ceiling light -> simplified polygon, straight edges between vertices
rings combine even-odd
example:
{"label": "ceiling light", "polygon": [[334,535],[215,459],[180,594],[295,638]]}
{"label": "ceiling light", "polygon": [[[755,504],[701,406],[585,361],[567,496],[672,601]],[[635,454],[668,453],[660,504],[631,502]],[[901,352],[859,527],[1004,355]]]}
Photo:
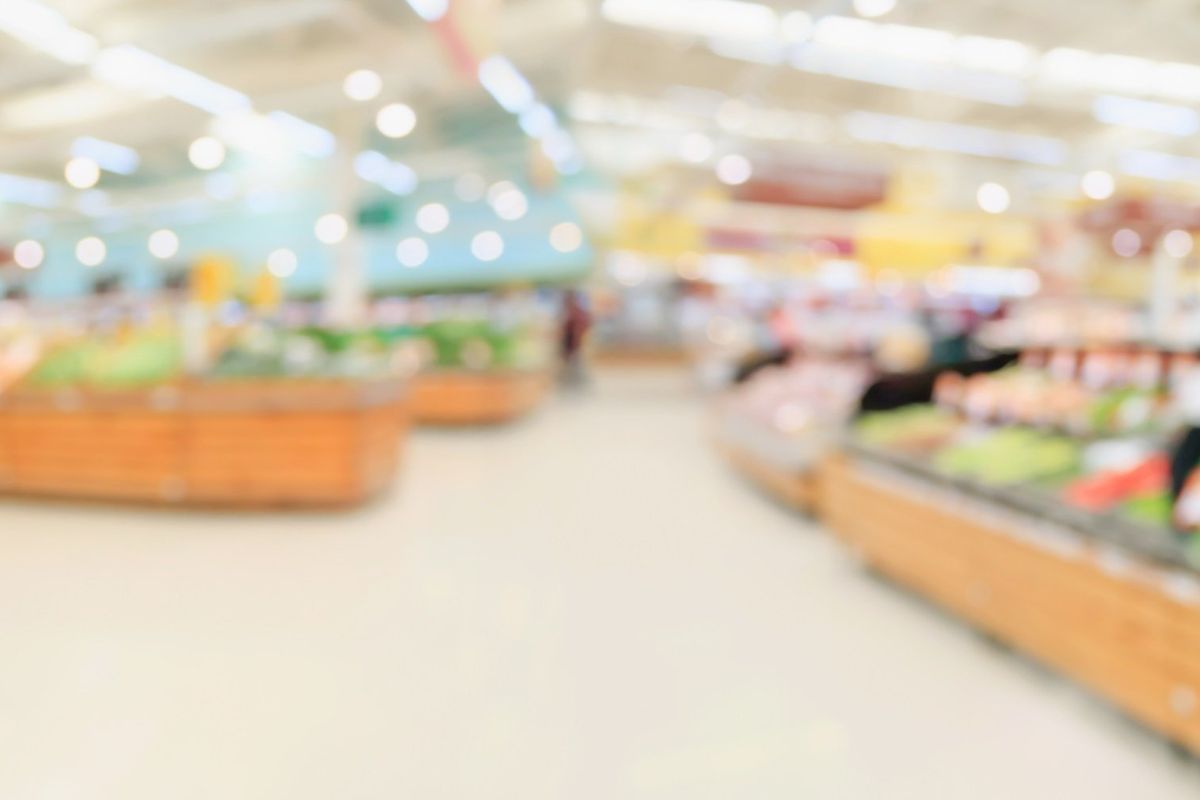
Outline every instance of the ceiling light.
{"label": "ceiling light", "polygon": [[1111,242],[1113,250],[1116,254],[1127,258],[1135,256],[1141,251],[1142,243],[1141,236],[1135,231],[1129,228],[1122,228],[1113,234]]}
{"label": "ceiling light", "polygon": [[51,208],[59,204],[62,198],[61,184],[36,178],[0,173],[0,201],[15,203],[42,208]]}
{"label": "ceiling light", "polygon": [[506,180],[501,180],[488,187],[486,196],[488,204],[494,206],[498,198],[504,194],[518,189],[513,182]]}
{"label": "ceiling light", "polygon": [[271,252],[267,258],[267,268],[270,273],[280,278],[285,278],[291,276],[296,270],[298,262],[297,256],[292,250],[285,248],[281,248]]}
{"label": "ceiling light", "polygon": [[266,115],[267,119],[271,121],[287,141],[298,151],[313,158],[326,158],[336,152],[337,139],[331,131],[285,112],[276,110]]}
{"label": "ceiling light", "polygon": [[532,138],[541,139],[551,134],[558,127],[558,122],[553,111],[543,103],[536,103],[520,113],[518,123],[524,133]]}
{"label": "ceiling light", "polygon": [[87,189],[96,185],[100,177],[100,168],[96,162],[88,158],[76,157],[67,162],[64,172],[66,180],[72,187],[80,189]]}
{"label": "ceiling light", "polygon": [[716,175],[719,181],[727,185],[734,186],[744,184],[751,178],[753,171],[752,163],[745,157],[739,154],[729,154],[721,158],[716,165]]}
{"label": "ceiling light", "polygon": [[976,126],[942,122],[871,112],[852,112],[844,118],[847,131],[852,138],[862,141],[891,144],[899,147],[927,149],[971,155],[1008,159],[1048,166],[1059,165],[1067,159],[1068,147],[1064,141],[1049,137],[1014,133]]}
{"label": "ceiling light", "polygon": [[387,190],[397,195],[406,196],[416,191],[419,181],[417,174],[411,167],[399,162],[391,162],[381,183]]}
{"label": "ceiling light", "polygon": [[396,139],[402,138],[410,134],[414,129],[417,123],[417,115],[411,107],[403,103],[395,103],[384,106],[376,115],[376,125],[379,131],[386,137]]}
{"label": "ceiling light", "polygon": [[1084,195],[1095,200],[1103,200],[1112,196],[1115,190],[1115,180],[1110,173],[1100,170],[1091,170],[1083,175],[1081,181],[1081,188]]}
{"label": "ceiling light", "polygon": [[78,261],[85,266],[92,267],[100,265],[105,259],[107,251],[104,241],[97,237],[91,236],[80,240],[76,245],[75,254]]}
{"label": "ceiling light", "polygon": [[130,175],[136,171],[140,163],[140,157],[135,149],[87,136],[74,139],[71,148],[71,156],[89,158],[106,171],[123,175]]}
{"label": "ceiling light", "polygon": [[1033,48],[1021,42],[1013,40],[971,35],[956,37],[953,59],[956,64],[965,68],[1020,76],[1026,74],[1034,66],[1036,54]]}
{"label": "ceiling light", "polygon": [[977,203],[982,210],[990,214],[999,214],[1004,212],[1010,207],[1010,194],[1004,186],[994,182],[987,182],[979,186],[976,195]]}
{"label": "ceiling light", "polygon": [[1192,252],[1194,244],[1193,237],[1186,230],[1176,229],[1166,233],[1163,238],[1163,247],[1167,254],[1174,258],[1181,259],[1187,256]]}
{"label": "ceiling light", "polygon": [[471,252],[479,261],[490,262],[499,258],[504,253],[504,241],[500,234],[494,231],[485,231],[474,235],[471,244]]}
{"label": "ceiling light", "polygon": [[804,11],[792,11],[784,14],[781,21],[780,29],[785,41],[789,44],[798,44],[808,41],[813,34],[814,24],[812,16]]}
{"label": "ceiling light", "polygon": [[426,242],[418,237],[408,237],[399,242],[396,249],[396,258],[401,265],[410,268],[419,267],[427,261],[429,253],[429,248]]}
{"label": "ceiling light", "polygon": [[514,221],[523,218],[528,210],[528,202],[526,196],[519,189],[513,188],[498,195],[492,203],[493,208],[498,217],[507,221]]}
{"label": "ceiling light", "polygon": [[449,8],[449,0],[407,0],[410,7],[424,20],[428,22],[434,22],[445,16]]}
{"label": "ceiling light", "polygon": [[853,0],[853,6],[855,13],[862,17],[873,18],[884,16],[894,9],[896,5],[896,0]]}
{"label": "ceiling light", "polygon": [[379,95],[382,89],[382,79],[378,73],[368,69],[359,69],[348,74],[343,83],[343,91],[348,98],[361,102],[370,101]]}
{"label": "ceiling light", "polygon": [[377,151],[363,151],[356,155],[353,164],[355,172],[361,179],[373,182],[381,181],[386,175],[390,167],[391,162],[384,154]]}
{"label": "ceiling light", "polygon": [[315,224],[314,229],[315,236],[320,242],[330,245],[342,242],[347,236],[349,229],[347,221],[342,215],[335,213],[329,213],[320,217]]}
{"label": "ceiling light", "polygon": [[213,137],[204,136],[197,139],[190,144],[188,153],[191,163],[197,168],[203,170],[213,170],[220,166],[225,160],[226,152],[224,145]]}
{"label": "ceiling light", "polygon": [[415,218],[417,227],[427,234],[435,234],[444,231],[450,223],[450,213],[446,206],[440,203],[430,203],[423,206],[418,210]]}
{"label": "ceiling light", "polygon": [[92,71],[99,78],[120,87],[144,92],[154,96],[168,96],[218,116],[248,111],[252,105],[250,99],[244,94],[131,45],[123,45],[104,49],[92,64]]}
{"label": "ceiling light", "polygon": [[483,86],[502,108],[511,113],[518,114],[532,106],[536,100],[533,89],[525,78],[508,59],[500,55],[493,55],[482,61],[478,68],[478,78]]}
{"label": "ceiling light", "polygon": [[602,17],[613,23],[709,38],[762,39],[772,38],[778,30],[778,19],[773,9],[763,4],[733,0],[605,0],[601,8]]}
{"label": "ceiling light", "polygon": [[98,51],[98,44],[93,36],[72,27],[60,13],[34,0],[5,0],[0,6],[0,30],[34,49],[44,52],[65,63],[76,65],[88,64]]}
{"label": "ceiling light", "polygon": [[705,134],[698,132],[692,132],[683,137],[679,146],[679,153],[682,158],[689,163],[698,164],[704,163],[712,157],[714,150],[714,144],[711,138]]}
{"label": "ceiling light", "polygon": [[31,270],[36,268],[44,262],[44,248],[39,242],[31,240],[22,240],[15,245],[13,251],[13,260],[21,269]]}
{"label": "ceiling light", "polygon": [[177,235],[169,229],[161,229],[151,234],[148,240],[148,249],[151,255],[162,260],[173,258],[178,252],[180,243]]}
{"label": "ceiling light", "polygon": [[552,247],[557,251],[563,253],[568,253],[576,251],[583,245],[583,232],[577,224],[570,222],[564,222],[556,225],[551,229],[549,239]]}
{"label": "ceiling light", "polygon": [[1200,181],[1200,158],[1177,155],[1158,151],[1134,149],[1118,153],[1117,160],[1120,171],[1127,174],[1169,182]]}
{"label": "ceiling light", "polygon": [[1092,112],[1095,119],[1103,123],[1183,137],[1191,136],[1200,131],[1200,115],[1195,110],[1186,107],[1111,95],[1101,95],[1093,100]]}

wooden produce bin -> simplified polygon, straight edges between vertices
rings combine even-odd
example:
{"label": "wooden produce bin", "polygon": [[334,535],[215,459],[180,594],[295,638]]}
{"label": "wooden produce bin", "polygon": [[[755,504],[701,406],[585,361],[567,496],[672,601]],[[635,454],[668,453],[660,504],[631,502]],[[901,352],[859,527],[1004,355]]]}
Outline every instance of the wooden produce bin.
{"label": "wooden produce bin", "polygon": [[0,397],[0,491],[12,494],[210,506],[276,507],[281,506],[344,506],[360,503],[389,484],[395,472],[407,419],[402,385],[394,380],[361,381],[283,379],[191,382],[134,392],[40,391],[18,390]]}
{"label": "wooden produce bin", "polygon": [[504,423],[528,414],[543,401],[551,385],[550,373],[533,370],[480,371],[458,370],[434,370],[418,375],[413,382],[411,404],[413,418],[416,423],[434,425],[476,425]]}
{"label": "wooden produce bin", "polygon": [[1152,560],[1125,547],[954,487],[939,485],[899,468],[855,455],[827,463],[823,485],[826,523],[873,568],[1085,685],[1180,746],[1200,755],[1200,575],[1182,566]]}

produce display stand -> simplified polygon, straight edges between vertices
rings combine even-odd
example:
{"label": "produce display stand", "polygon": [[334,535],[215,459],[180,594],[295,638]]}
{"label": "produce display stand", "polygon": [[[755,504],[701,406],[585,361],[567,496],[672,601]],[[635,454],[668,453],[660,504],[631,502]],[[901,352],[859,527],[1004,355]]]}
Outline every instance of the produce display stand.
{"label": "produce display stand", "polygon": [[431,425],[479,425],[504,423],[528,414],[543,401],[551,385],[549,372],[538,370],[494,370],[438,369],[420,374],[413,380],[411,402],[414,422]]}
{"label": "produce display stand", "polygon": [[345,506],[360,503],[389,484],[396,471],[407,414],[403,384],[396,380],[278,379],[184,381],[141,391],[13,390],[0,396],[0,491],[8,494],[220,507]]}
{"label": "produce display stand", "polygon": [[822,465],[837,442],[833,427],[809,431],[801,435],[790,437],[754,419],[746,417],[737,410],[718,403],[712,416],[712,438],[717,450],[736,471],[767,494],[783,504],[811,515],[820,515]]}
{"label": "produce display stand", "polygon": [[809,514],[818,514],[820,510],[820,465],[815,465],[802,470],[794,471],[779,466],[748,449],[731,442],[717,439],[716,447],[729,464],[751,482],[783,504]]}
{"label": "produce display stand", "polygon": [[1200,576],[1188,562],[1185,549],[1171,532],[1073,511],[1051,496],[1021,490],[999,490],[942,476],[921,462],[854,446],[826,466],[823,485],[825,519],[831,529],[877,571],[948,609],[989,634],[1077,680],[1184,749],[1200,755]]}

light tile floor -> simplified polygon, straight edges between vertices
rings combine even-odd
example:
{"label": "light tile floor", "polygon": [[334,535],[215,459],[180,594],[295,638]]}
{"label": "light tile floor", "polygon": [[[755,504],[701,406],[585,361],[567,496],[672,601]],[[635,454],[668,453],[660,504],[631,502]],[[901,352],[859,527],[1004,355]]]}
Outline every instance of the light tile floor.
{"label": "light tile floor", "polygon": [[729,472],[707,448],[701,405],[678,374],[608,375],[588,394],[560,399],[531,420],[502,430],[418,433],[395,495],[352,516],[222,516],[9,503],[0,508],[0,800],[796,800],[1183,799],[1200,797],[1200,771],[1068,684],[990,647],[948,618],[859,572],[825,534],[766,501]]}

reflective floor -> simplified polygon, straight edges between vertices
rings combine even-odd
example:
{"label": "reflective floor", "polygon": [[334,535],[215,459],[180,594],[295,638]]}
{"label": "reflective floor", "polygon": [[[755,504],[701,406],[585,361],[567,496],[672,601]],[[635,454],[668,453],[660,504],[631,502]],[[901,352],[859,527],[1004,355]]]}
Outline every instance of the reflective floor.
{"label": "reflective floor", "polygon": [[680,374],[606,374],[588,393],[565,397],[523,424],[497,431],[419,432],[410,446],[404,477],[392,496],[354,516],[196,516],[102,508],[7,504],[0,511],[0,794],[4,800],[387,800],[830,799],[1194,798],[1200,795],[1200,770],[1174,758],[1163,745],[1071,686],[987,645],[944,616],[858,571],[826,535],[767,502],[726,470],[706,446],[703,409]]}

